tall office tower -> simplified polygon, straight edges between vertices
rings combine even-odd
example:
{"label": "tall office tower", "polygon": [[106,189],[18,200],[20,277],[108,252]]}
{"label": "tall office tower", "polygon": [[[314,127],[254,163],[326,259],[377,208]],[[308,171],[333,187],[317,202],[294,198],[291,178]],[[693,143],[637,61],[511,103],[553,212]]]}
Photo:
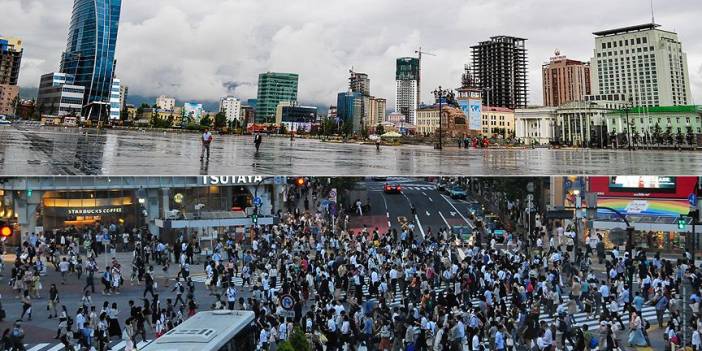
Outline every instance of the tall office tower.
{"label": "tall office tower", "polygon": [[525,45],[526,39],[507,36],[495,36],[472,47],[472,67],[474,71],[474,77],[483,93],[483,104],[487,106],[502,107],[513,109],[518,108],[526,108],[528,102],[527,61],[527,50]]}
{"label": "tall office tower", "polygon": [[397,58],[396,65],[396,95],[395,112],[400,113],[406,117],[406,122],[412,124],[416,124],[416,110],[418,106],[418,102],[419,98],[417,89],[419,78],[419,59],[412,57]]}
{"label": "tall office tower", "polygon": [[560,52],[556,51],[554,57],[551,57],[550,61],[542,66],[543,93],[544,99],[544,106],[557,107],[565,103],[575,101],[584,101],[586,95],[591,95],[591,87],[590,66],[588,62],[567,59],[565,56],[561,56]]}
{"label": "tall office tower", "polygon": [[110,110],[109,119],[113,121],[115,120],[119,120],[122,107],[121,102],[121,83],[119,78],[114,78],[112,83],[110,99]]}
{"label": "tall office tower", "polygon": [[635,106],[666,106],[689,105],[692,101],[686,54],[682,50],[682,45],[676,33],[659,29],[659,25],[651,23],[641,25],[595,32],[595,44],[594,55],[591,61],[592,68],[591,73],[593,95],[608,95],[620,93],[626,95]]}
{"label": "tall office tower", "polygon": [[75,76],[75,84],[85,87],[84,110],[84,116],[97,119],[108,112],[110,104],[111,87],[115,69],[115,54],[121,9],[121,0],[75,0],[68,35],[67,46],[61,61],[61,72]]}
{"label": "tall office tower", "polygon": [[289,73],[283,73],[267,72],[259,75],[257,99],[256,104],[256,115],[255,119],[256,123],[274,123],[276,111],[278,104],[282,101],[297,101],[298,85],[299,74]]}

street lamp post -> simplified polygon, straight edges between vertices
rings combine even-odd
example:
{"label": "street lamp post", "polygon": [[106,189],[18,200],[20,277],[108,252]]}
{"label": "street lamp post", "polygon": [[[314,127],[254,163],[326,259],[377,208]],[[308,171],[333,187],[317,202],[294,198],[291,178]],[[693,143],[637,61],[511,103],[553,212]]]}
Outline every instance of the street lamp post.
{"label": "street lamp post", "polygon": [[633,100],[630,98],[627,105],[626,112],[626,122],[628,143],[628,148],[630,151],[633,150],[632,145],[631,134],[631,130],[629,120],[629,112],[633,107]]}
{"label": "street lamp post", "polygon": [[441,150],[443,148],[443,144],[442,133],[443,135],[442,126],[443,104],[443,98],[446,98],[449,94],[451,90],[443,89],[440,85],[437,90],[432,92],[439,101],[439,143],[434,147],[438,150]]}

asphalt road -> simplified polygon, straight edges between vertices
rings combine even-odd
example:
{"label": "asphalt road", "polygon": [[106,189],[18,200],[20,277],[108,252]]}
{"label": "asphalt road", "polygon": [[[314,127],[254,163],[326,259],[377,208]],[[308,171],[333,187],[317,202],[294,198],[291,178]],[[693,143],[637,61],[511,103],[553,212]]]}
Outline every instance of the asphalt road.
{"label": "asphalt road", "polygon": [[[431,232],[435,233],[441,228],[445,228],[457,225],[463,226],[470,225],[467,216],[469,212],[468,200],[452,200],[446,193],[441,193],[434,189],[434,183],[413,179],[398,177],[391,177],[386,180],[367,181],[368,196],[367,200],[370,204],[370,213],[366,213],[362,216],[354,216],[350,221],[350,228],[358,231],[365,225],[371,231],[377,227],[380,233],[385,233],[388,228],[401,231],[403,221],[409,221],[415,224],[415,233],[421,237]],[[384,193],[384,187],[385,183],[400,184],[402,189],[401,193]],[[413,203],[417,214],[412,216],[411,208]]]}
{"label": "asphalt road", "polygon": [[198,135],[193,133],[81,129],[57,127],[41,127],[22,123],[0,128],[0,175],[132,175],[137,171],[144,175],[240,174],[283,175],[457,175],[552,175],[575,174],[590,175],[613,174],[625,175],[630,174],[694,175],[702,173],[702,153],[698,152],[564,149],[559,150],[539,149],[459,149],[451,145],[440,151],[427,146],[382,147],[379,152],[371,145],[328,143],[316,140],[298,139],[291,143],[288,138],[265,137],[260,152],[256,153],[250,136],[216,136],[212,148],[210,162],[199,162],[200,144]]}

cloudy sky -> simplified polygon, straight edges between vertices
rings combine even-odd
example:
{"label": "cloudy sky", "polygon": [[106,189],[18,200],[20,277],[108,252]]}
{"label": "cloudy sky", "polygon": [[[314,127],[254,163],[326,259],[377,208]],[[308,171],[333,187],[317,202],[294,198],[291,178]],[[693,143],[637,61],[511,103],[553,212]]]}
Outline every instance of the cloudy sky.
{"label": "cloudy sky", "polygon": [[[180,100],[214,100],[229,93],[245,99],[255,97],[257,74],[268,70],[300,73],[300,100],[321,105],[335,104],[337,92],[346,90],[348,71],[351,67],[370,75],[372,95],[388,98],[390,106],[394,105],[394,58],[411,55],[418,46],[437,55],[424,59],[423,101],[430,101],[430,91],[437,86],[458,87],[463,67],[469,60],[469,46],[495,35],[512,35],[528,38],[531,104],[542,104],[540,66],[557,49],[571,58],[589,60],[594,44],[593,31],[649,22],[651,17],[649,0],[433,0],[357,0],[352,2],[335,0],[123,0],[122,18],[118,41],[118,76],[129,86],[131,94],[154,96],[162,94],[174,95]],[[64,48],[73,0],[0,0],[0,7],[3,13],[0,34],[24,38],[25,48],[20,84],[26,87],[37,86],[41,74],[57,70],[60,56]],[[702,12],[699,0],[656,0],[656,21],[666,29],[678,31],[687,54],[695,103],[702,103],[702,28],[699,24]]]}

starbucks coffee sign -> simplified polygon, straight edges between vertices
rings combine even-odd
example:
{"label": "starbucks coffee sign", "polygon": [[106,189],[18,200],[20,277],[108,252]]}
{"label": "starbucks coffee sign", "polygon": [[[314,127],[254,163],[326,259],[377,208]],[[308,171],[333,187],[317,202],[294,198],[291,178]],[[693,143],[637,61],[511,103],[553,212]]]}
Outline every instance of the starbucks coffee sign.
{"label": "starbucks coffee sign", "polygon": [[122,213],[124,208],[120,207],[112,207],[106,208],[97,207],[93,208],[66,208],[66,215],[78,215],[76,216],[87,215],[89,216],[92,215],[117,214]]}
{"label": "starbucks coffee sign", "polygon": [[264,177],[258,176],[203,176],[202,181],[204,185],[246,185],[255,184],[262,181]]}

